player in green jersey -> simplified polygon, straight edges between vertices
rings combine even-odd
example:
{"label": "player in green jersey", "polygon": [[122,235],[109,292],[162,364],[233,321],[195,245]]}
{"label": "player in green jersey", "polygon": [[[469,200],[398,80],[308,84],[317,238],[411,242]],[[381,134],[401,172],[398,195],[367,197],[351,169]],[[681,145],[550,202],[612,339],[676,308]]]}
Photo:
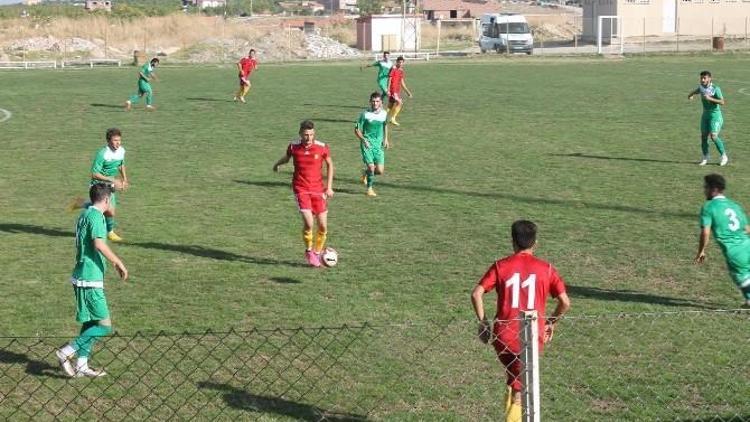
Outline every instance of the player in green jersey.
{"label": "player in green jersey", "polygon": [[370,95],[370,108],[361,112],[355,125],[354,132],[360,143],[360,148],[363,161],[366,167],[363,176],[363,181],[367,186],[367,196],[373,197],[377,196],[373,189],[376,174],[382,175],[384,172],[384,161],[385,155],[384,150],[390,147],[387,135],[387,124],[388,114],[382,107],[382,97],[380,93],[375,92]]}
{"label": "player in green jersey", "polygon": [[701,228],[698,252],[695,258],[697,264],[704,263],[706,256],[706,248],[712,233],[720,247],[725,258],[728,270],[732,279],[740,290],[744,298],[743,308],[750,308],[750,241],[748,221],[746,214],[740,205],[723,195],[727,183],[722,175],[710,174],[704,177],[704,192],[707,200],[702,207],[700,215],[700,224]]}
{"label": "player in green jersey", "polygon": [[381,98],[387,98],[388,83],[389,79],[389,75],[390,71],[393,66],[393,62],[389,60],[390,51],[383,51],[383,58],[374,62],[366,67],[375,67],[378,69],[377,78],[377,84],[380,89],[381,93]]}
{"label": "player in green jersey", "polygon": [[701,118],[701,137],[702,159],[698,164],[702,166],[707,164],[709,159],[709,146],[708,142],[709,138],[713,141],[721,156],[719,165],[723,166],[728,163],[728,159],[722,139],[718,136],[723,124],[723,118],[721,110],[721,106],[725,105],[725,100],[720,88],[712,83],[712,74],[708,71],[704,71],[700,73],[700,85],[688,95],[688,99],[692,99],[696,95],[701,95],[703,110]]}
{"label": "player in green jersey", "polygon": [[[82,324],[79,336],[63,347],[54,351],[64,372],[70,377],[100,377],[107,374],[103,371],[94,369],[88,366],[88,361],[93,345],[99,338],[109,335],[112,331],[110,315],[103,289],[104,274],[106,270],[105,258],[112,263],[123,281],[128,279],[128,271],[121,260],[109,247],[106,242],[106,233],[105,214],[111,205],[112,191],[110,186],[103,184],[95,184],[90,187],[89,194],[91,205],[82,211],[77,221],[76,230],[76,263],[71,277],[76,303],[76,321]],[[75,367],[70,362],[74,355],[78,357]]]}
{"label": "player in green jersey", "polygon": [[157,75],[154,72],[159,62],[159,58],[153,58],[150,62],[145,64],[139,69],[138,92],[130,97],[125,104],[126,110],[130,110],[133,105],[138,103],[141,97],[146,96],[146,109],[150,111],[154,111],[153,102],[153,91],[150,82],[150,80],[158,81]]}

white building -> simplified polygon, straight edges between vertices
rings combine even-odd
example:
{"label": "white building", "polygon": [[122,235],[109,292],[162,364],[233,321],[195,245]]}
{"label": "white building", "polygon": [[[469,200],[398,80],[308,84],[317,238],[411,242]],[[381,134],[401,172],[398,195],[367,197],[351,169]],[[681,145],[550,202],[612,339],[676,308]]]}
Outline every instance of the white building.
{"label": "white building", "polygon": [[378,51],[417,51],[421,46],[421,15],[407,15],[394,14],[390,15],[372,15],[357,19],[357,48],[361,50]]}

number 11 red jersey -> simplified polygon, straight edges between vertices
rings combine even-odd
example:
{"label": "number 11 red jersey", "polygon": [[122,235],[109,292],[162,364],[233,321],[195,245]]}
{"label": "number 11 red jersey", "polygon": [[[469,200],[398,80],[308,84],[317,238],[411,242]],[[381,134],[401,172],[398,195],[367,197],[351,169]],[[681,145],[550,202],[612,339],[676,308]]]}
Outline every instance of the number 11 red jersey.
{"label": "number 11 red jersey", "polygon": [[516,354],[520,352],[520,320],[522,311],[533,310],[538,311],[539,325],[540,351],[544,330],[546,301],[550,296],[555,298],[566,291],[565,284],[553,266],[549,263],[536,257],[529,253],[518,253],[497,261],[489,268],[479,283],[486,293],[493,289],[497,291],[497,307],[496,322],[493,331],[500,346],[508,352]]}

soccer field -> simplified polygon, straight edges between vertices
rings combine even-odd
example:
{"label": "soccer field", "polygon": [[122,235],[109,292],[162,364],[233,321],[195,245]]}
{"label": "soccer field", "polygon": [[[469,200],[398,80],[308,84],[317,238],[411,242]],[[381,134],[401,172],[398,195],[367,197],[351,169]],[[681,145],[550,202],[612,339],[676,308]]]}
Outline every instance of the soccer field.
{"label": "soccer field", "polygon": [[[125,243],[113,246],[131,271],[130,282],[121,283],[111,270],[105,283],[116,332],[123,334],[263,328],[357,325],[366,322],[385,328],[357,340],[342,371],[346,381],[331,383],[325,400],[341,411],[364,413],[347,407],[346,390],[360,393],[369,403],[361,407],[376,419],[488,420],[501,414],[502,373],[491,352],[475,341],[469,292],[494,258],[510,253],[509,226],[515,218],[528,218],[540,224],[539,256],[554,263],[566,281],[578,322],[564,323],[542,359],[542,408],[547,420],[703,420],[712,416],[750,418],[746,392],[750,390],[748,315],[641,316],[621,319],[593,315],[736,308],[742,298],[727,276],[719,248],[711,245],[707,265],[694,267],[703,174],[716,171],[728,178],[728,196],[750,205],[750,147],[742,138],[750,124],[750,56],[704,56],[613,59],[490,60],[407,63],[407,82],[416,97],[406,102],[386,158],[386,175],[377,180],[378,198],[368,198],[359,180],[362,165],[352,125],[376,85],[374,71],[360,72],[355,64],[263,65],[255,75],[247,106],[231,102],[237,73],[232,67],[163,67],[154,86],[157,112],[146,113],[140,105],[128,114],[120,107],[135,88],[135,68],[5,72],[0,107],[12,115],[0,125],[0,236],[1,336],[72,337],[77,331],[69,279],[74,257],[74,216],[64,210],[71,198],[86,195],[91,160],[108,127],[121,127],[132,188],[119,199],[118,220]],[[329,244],[340,252],[338,268],[317,270],[304,265],[299,216],[289,184],[291,165],[270,171],[305,118],[316,122],[318,138],[331,146],[336,171],[335,196],[329,203]],[[703,69],[710,69],[726,98],[724,136],[731,162],[728,167],[698,167],[700,102],[685,99]],[[270,405],[215,407],[213,417],[242,418],[306,418],[309,404],[287,397]],[[26,355],[54,366],[53,340]],[[14,365],[4,354],[0,354],[0,370],[14,371]],[[10,415],[11,399],[0,405],[0,415]],[[98,391],[95,382],[81,381],[85,391]],[[60,388],[75,381],[43,380]]]}

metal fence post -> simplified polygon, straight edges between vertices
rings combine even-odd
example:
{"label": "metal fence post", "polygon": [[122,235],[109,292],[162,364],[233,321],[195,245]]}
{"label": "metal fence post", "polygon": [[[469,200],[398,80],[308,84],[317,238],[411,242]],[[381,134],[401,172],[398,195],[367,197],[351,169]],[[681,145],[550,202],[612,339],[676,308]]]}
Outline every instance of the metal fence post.
{"label": "metal fence post", "polygon": [[523,422],[540,422],[541,418],[540,407],[539,352],[538,347],[539,343],[538,322],[538,316],[537,311],[525,311],[521,313],[523,317],[522,324],[522,343],[521,360],[523,364],[523,387],[522,396]]}

